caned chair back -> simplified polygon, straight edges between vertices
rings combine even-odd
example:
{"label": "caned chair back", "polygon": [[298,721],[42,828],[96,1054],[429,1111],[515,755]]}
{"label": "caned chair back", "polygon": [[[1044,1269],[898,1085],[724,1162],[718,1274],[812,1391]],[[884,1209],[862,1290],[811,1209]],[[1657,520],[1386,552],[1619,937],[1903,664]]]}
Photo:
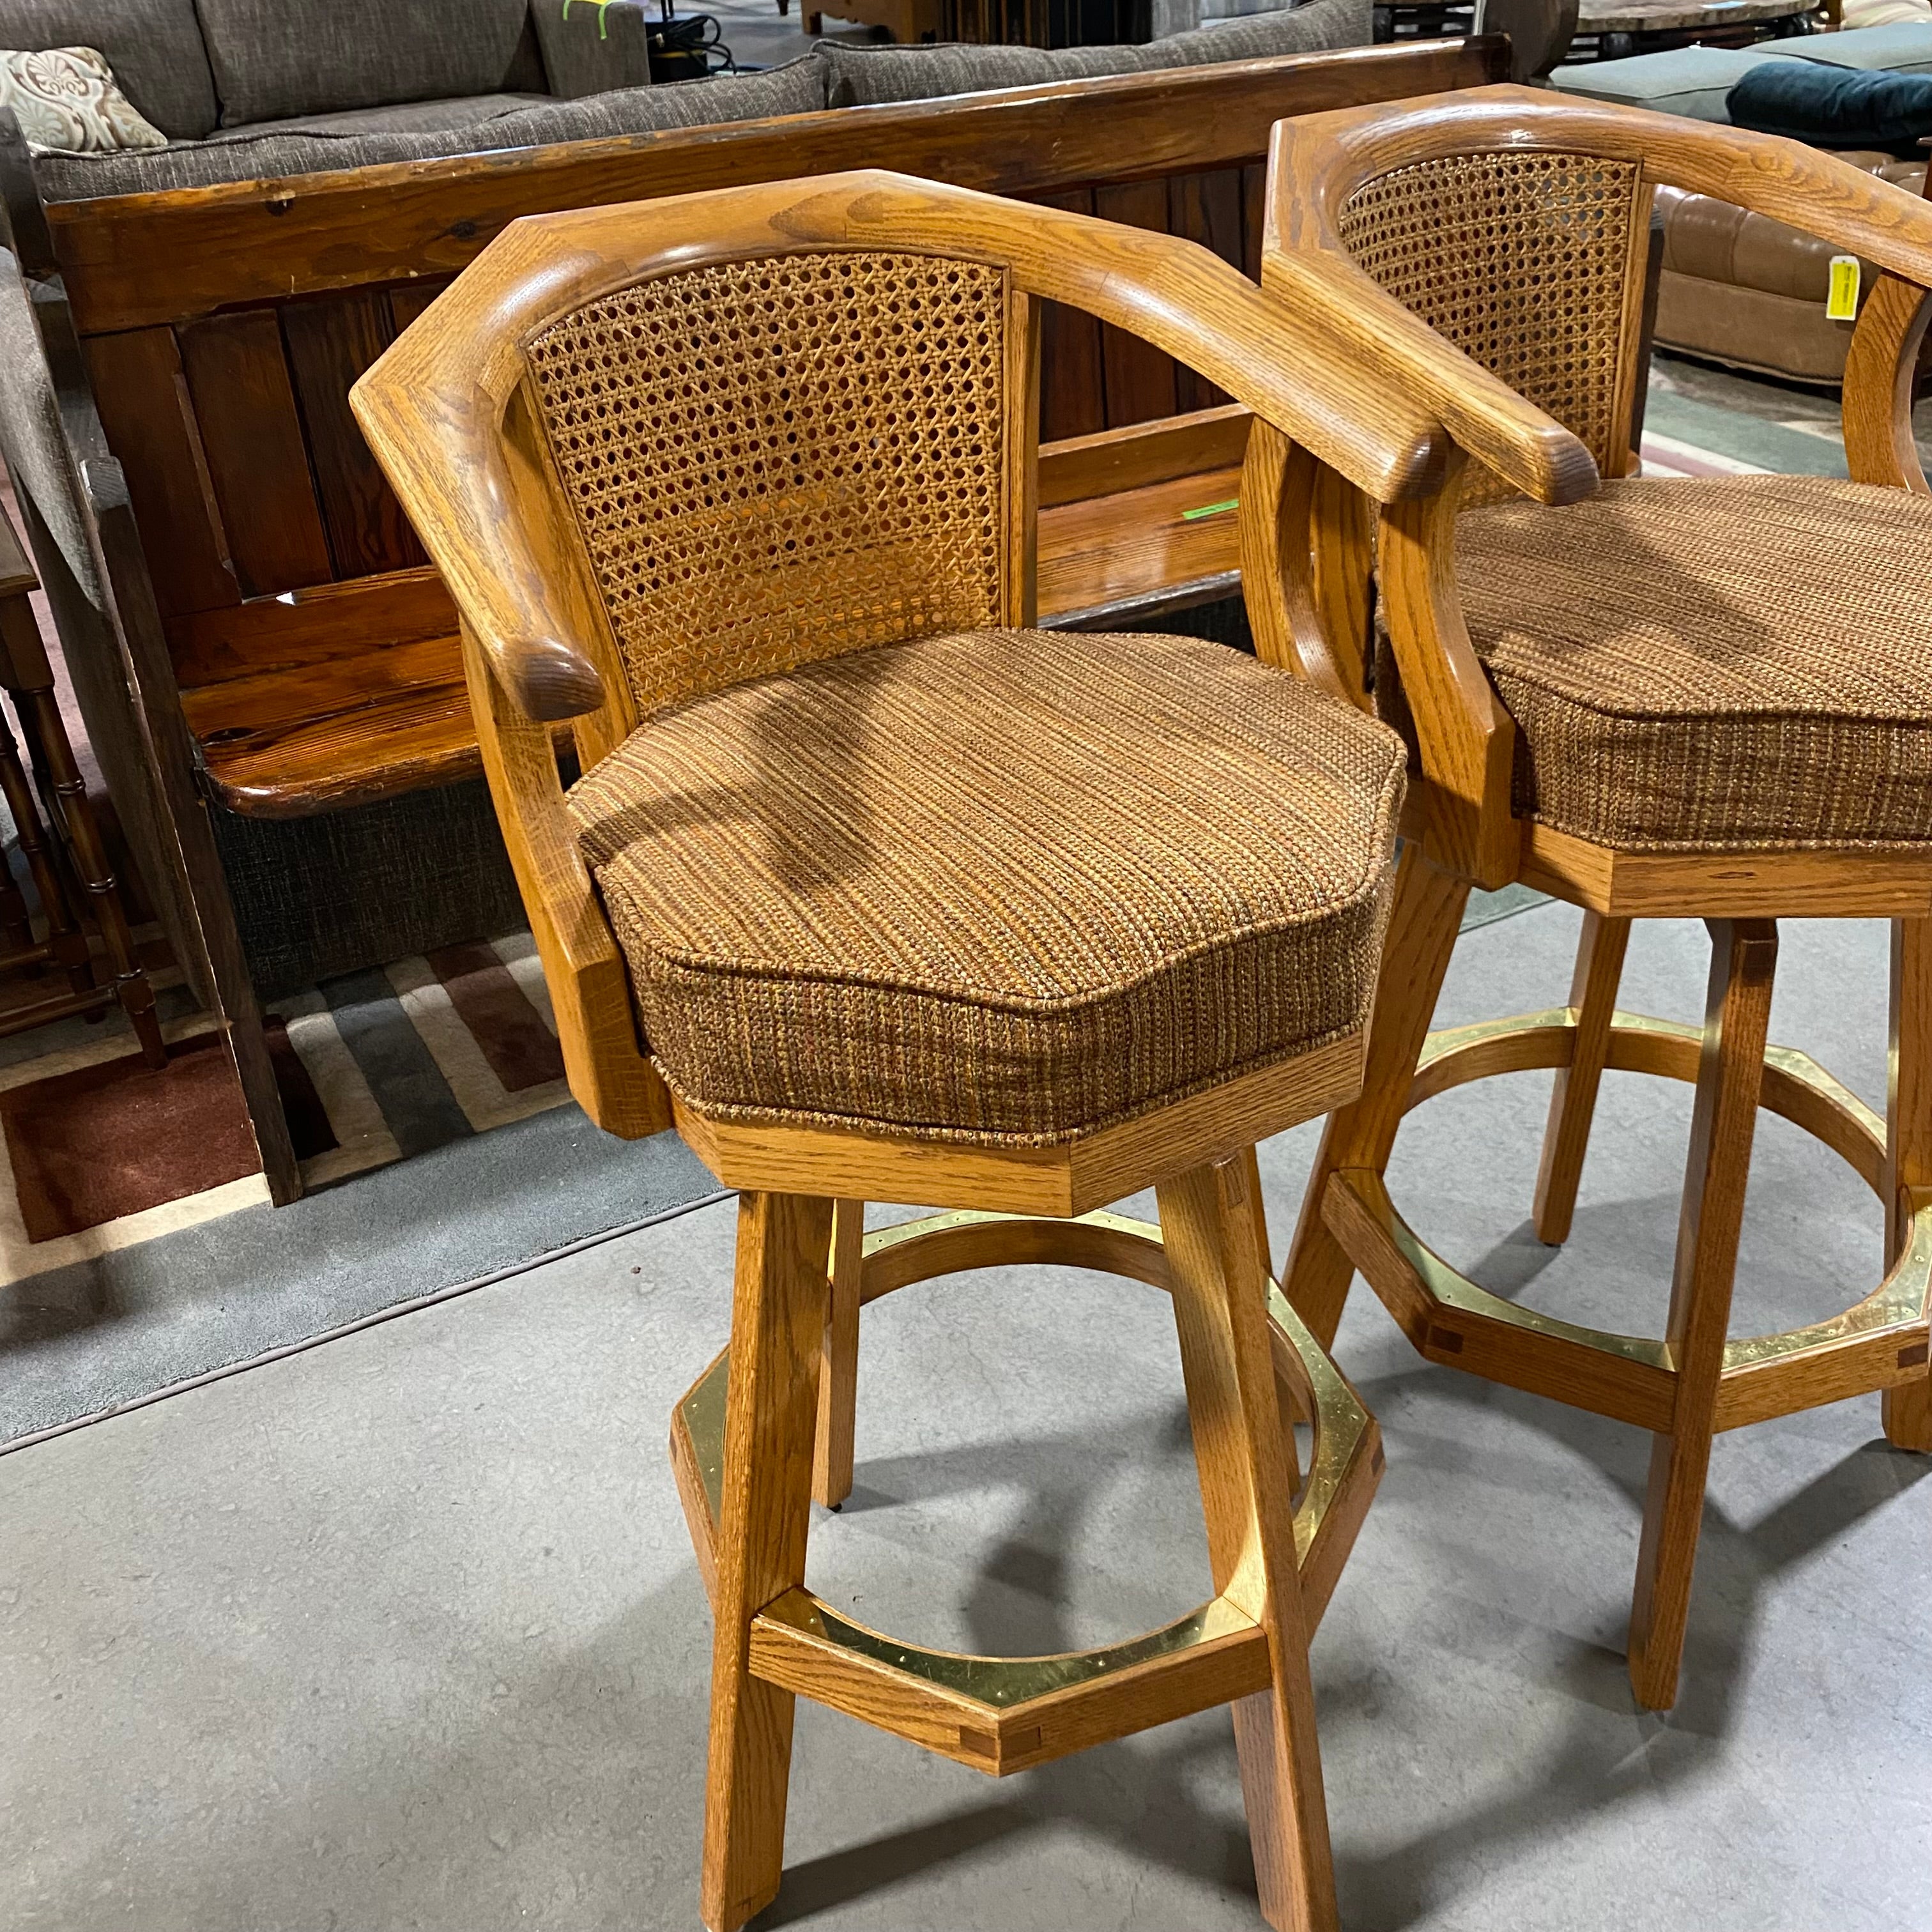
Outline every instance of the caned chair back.
{"label": "caned chair back", "polygon": [[723,687],[877,645],[1026,620],[1024,586],[1010,581],[1004,444],[1024,425],[1027,399],[1008,393],[1006,277],[998,265],[900,251],[808,251],[670,270],[602,295],[552,321],[525,345],[529,390],[639,716]]}
{"label": "caned chair back", "polygon": [[1458,594],[1457,508],[1520,490],[1549,504],[1572,503],[1633,469],[1632,428],[1643,380],[1651,203],[1660,185],[1706,195],[1797,227],[1883,270],[1862,309],[1847,354],[1843,422],[1852,478],[1925,490],[1910,423],[1912,373],[1932,306],[1932,208],[1895,186],[1792,141],[1508,86],[1284,120],[1273,132],[1262,260],[1263,286],[1392,358],[1406,393],[1429,406],[1472,463],[1432,500],[1382,508],[1377,532],[1382,615],[1418,743],[1435,850],[1453,869],[1490,888],[1516,876],[1523,836],[1511,806],[1516,728],[1471,641]]}
{"label": "caned chair back", "polygon": [[[1631,403],[1641,372],[1642,300],[1652,195],[1637,163],[1588,154],[1512,148],[1441,155],[1392,168],[1360,182],[1340,204],[1335,229],[1343,248],[1376,282],[1470,357],[1570,430],[1589,451],[1603,476],[1619,476],[1629,466]],[[1490,472],[1466,483],[1465,502],[1514,494]]]}
{"label": "caned chair back", "polygon": [[[1408,381],[1468,452],[1517,488],[1549,501],[1568,500],[1588,483],[1551,431],[1551,420],[1574,434],[1604,476],[1624,476],[1635,466],[1630,436],[1644,380],[1652,202],[1660,185],[1708,196],[1790,224],[1884,270],[1862,308],[1846,362],[1845,434],[1854,475],[1923,488],[1907,422],[1910,372],[1925,326],[1924,238],[1932,220],[1916,197],[1835,158],[1773,136],[1528,88],[1498,86],[1278,122],[1270,150],[1263,284],[1326,313],[1338,332],[1378,341],[1411,366]],[[1506,400],[1438,352],[1444,340],[1537,407],[1534,417],[1512,415]],[[1379,311],[1370,284],[1428,326],[1436,346]],[[1464,501],[1509,494],[1502,482],[1472,474]]]}

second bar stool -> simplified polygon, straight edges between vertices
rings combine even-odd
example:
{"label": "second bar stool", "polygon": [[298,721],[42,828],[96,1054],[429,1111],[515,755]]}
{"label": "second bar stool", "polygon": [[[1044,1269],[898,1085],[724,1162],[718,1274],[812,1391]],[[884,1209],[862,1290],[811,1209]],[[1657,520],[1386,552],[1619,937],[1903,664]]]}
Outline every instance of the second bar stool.
{"label": "second bar stool", "polygon": [[[1885,1433],[1898,1448],[1932,1451],[1928,1304],[1932,1289],[1932,518],[1908,420],[1912,372],[1932,286],[1932,207],[1898,188],[1794,142],[1501,87],[1280,123],[1271,159],[1264,284],[1402,359],[1408,382],[1471,454],[1462,487],[1381,510],[1377,542],[1386,631],[1372,703],[1412,734],[1420,765],[1361,1097],[1329,1124],[1284,1280],[1297,1309],[1327,1342],[1358,1268],[1428,1358],[1646,1428],[1654,1437],[1630,1629],[1630,1674],[1643,1706],[1674,1702],[1713,1436],[1845,1396],[1882,1390]],[[1666,1334],[1659,1338],[1585,1330],[1488,1293],[1430,1250],[1396,1208],[1382,1178],[1403,1113],[1447,1088],[1499,1072],[1557,1070],[1534,1211],[1544,1239],[1566,1238],[1599,1080],[1606,1066],[1686,1080],[1696,1090]],[[1636,478],[1632,424],[1646,372],[1645,304],[1652,199],[1660,184],[1715,196],[1796,226],[1892,272],[1868,302],[1848,362],[1844,416],[1854,482],[1807,477]],[[1850,1163],[1884,1202],[1888,1273],[1840,1315],[1791,1332],[1732,1338],[1731,1294],[1756,1117],[1764,1106],[1802,1126]],[[1803,1054],[1766,1047],[1779,916],[1892,919],[1892,1088],[1882,1120]],[[1468,892],[1520,879],[1586,910],[1568,1006],[1427,1035]],[[1632,918],[1700,918],[1714,943],[1702,1028],[1619,1012],[1615,996]]]}
{"label": "second bar stool", "polygon": [[[778,1892],[794,1696],[802,1694],[988,1773],[1011,1772],[1220,1703],[1232,1703],[1264,1916],[1286,1932],[1336,1922],[1306,1647],[1380,1469],[1375,1426],[1268,1281],[1252,1144],[1354,1095],[1378,966],[1403,759],[1394,733],[1303,680],[1201,641],[1034,628],[1034,543],[1040,302],[1071,302],[1180,356],[1364,488],[1401,499],[1439,468],[1439,439],[1225,266],[1191,244],[886,175],[860,173],[515,222],[357,386],[357,414],[456,599],[486,771],[545,968],[574,1092],[595,1120],[626,1136],[673,1126],[741,1202],[730,1345],[677,1406],[672,1454],[715,1619],[702,1913],[712,1932],[733,1932]],[[806,1533],[822,1360],[848,1378],[857,1303],[946,1272],[1030,1259],[1112,1270],[1171,1294],[1202,1489],[1214,1595],[1166,1627],[1094,1652],[1018,1660],[954,1655],[896,1641],[846,1618],[806,1586]],[[944,1203],[938,1217],[862,1238],[857,1201]],[[1276,1380],[1316,1426],[1312,1466],[1299,1480]],[[848,1307],[834,1322],[826,1270],[837,1201]],[[569,718],[584,776],[564,794],[551,730]],[[1095,1210],[1151,1185],[1159,1228]]]}

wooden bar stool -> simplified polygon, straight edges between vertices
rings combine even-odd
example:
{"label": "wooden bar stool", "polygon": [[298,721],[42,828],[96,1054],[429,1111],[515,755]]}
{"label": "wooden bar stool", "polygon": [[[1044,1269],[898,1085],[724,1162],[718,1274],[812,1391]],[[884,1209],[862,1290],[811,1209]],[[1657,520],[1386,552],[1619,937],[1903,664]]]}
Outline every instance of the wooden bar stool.
{"label": "wooden bar stool", "polygon": [[[1394,356],[1471,459],[1459,484],[1376,517],[1385,632],[1372,702],[1411,736],[1420,766],[1361,1097],[1329,1124],[1284,1282],[1316,1336],[1330,1342],[1357,1268],[1426,1358],[1642,1426],[1655,1436],[1630,1627],[1631,1682],[1645,1706],[1674,1702],[1713,1434],[1858,1394],[1882,1390],[1885,1434],[1898,1448],[1932,1451],[1927,1294],[1932,1282],[1932,518],[1906,414],[1932,273],[1932,211],[1917,198],[1808,148],[1714,126],[1502,87],[1280,124],[1272,157],[1264,284]],[[1598,1085],[1606,1066],[1686,1080],[1696,1091],[1666,1334],[1659,1339],[1585,1330],[1492,1295],[1430,1251],[1391,1202],[1383,1177],[1403,1114],[1437,1093],[1494,1072],[1557,1070],[1534,1211],[1544,1240],[1567,1238]],[[1719,196],[1808,231],[1886,269],[1853,335],[1844,398],[1852,483],[1808,478],[1637,478],[1631,425],[1646,376],[1646,278],[1653,194],[1662,184]],[[1762,1106],[1800,1124],[1855,1168],[1885,1203],[1888,1273],[1843,1314],[1790,1333],[1730,1337],[1731,1291],[1755,1120]],[[1803,1054],[1766,1046],[1779,916],[1892,919],[1892,1089],[1882,1120]],[[1468,890],[1521,880],[1586,911],[1568,1006],[1430,1036],[1427,1029]],[[1702,1029],[1619,1012],[1615,996],[1632,918],[1700,917],[1713,935],[1708,997]],[[1360,545],[1369,527],[1358,503],[1334,520],[1333,542]]]}
{"label": "wooden bar stool", "polygon": [[[0,785],[47,926],[46,938],[34,940],[23,896],[0,865],[0,972],[53,966],[65,976],[66,988],[10,1008],[0,1018],[0,1036],[76,1015],[97,1016],[118,1002],[129,1021],[149,1066],[160,1066],[166,1059],[152,986],[140,966],[116,881],[58,708],[51,664],[29,599],[38,581],[10,522],[0,515],[0,686],[13,706],[26,758],[0,715]],[[88,907],[105,948],[112,979],[98,982],[80,908]]]}
{"label": "wooden bar stool", "polygon": [[[1402,760],[1395,735],[1313,682],[1198,640],[1046,632],[1033,627],[1040,303],[1069,302],[1185,360],[1353,484],[1397,500],[1430,484],[1447,447],[1425,412],[1393,401],[1234,271],[1190,243],[881,173],[863,172],[515,222],[358,384],[358,416],[457,600],[485,767],[544,965],[574,1094],[600,1125],[632,1137],[673,1126],[741,1200],[730,1342],[676,1408],[671,1446],[716,1625],[702,1912],[713,1932],[742,1925],[778,1891],[794,1697],[801,1694],[989,1773],[1010,1772],[1223,1702],[1232,1704],[1264,1916],[1277,1928],[1332,1928],[1336,1912],[1306,1648],[1378,1474],[1375,1426],[1269,1282],[1252,1144],[1355,1094],[1379,952]],[[1172,1295],[1207,1518],[1215,1596],[1166,1628],[1091,1652],[1018,1660],[952,1655],[898,1642],[843,1617],[805,1585],[814,1436],[826,1414],[819,1493],[844,1493],[859,1304],[952,1270],[1046,1260],[1120,1273]],[[866,1199],[944,1204],[938,1217],[866,1235]],[[1312,1468],[1300,1480],[1277,1382],[1316,1428]],[[562,792],[551,731],[568,718],[584,776]],[[1097,1211],[1153,1185],[1159,1228]]]}

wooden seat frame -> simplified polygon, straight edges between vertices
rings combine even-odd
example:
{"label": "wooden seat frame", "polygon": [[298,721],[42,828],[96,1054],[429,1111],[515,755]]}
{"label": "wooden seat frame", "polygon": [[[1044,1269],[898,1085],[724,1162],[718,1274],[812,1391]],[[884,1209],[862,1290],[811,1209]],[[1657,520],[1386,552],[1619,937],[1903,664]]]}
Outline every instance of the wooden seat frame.
{"label": "wooden seat frame", "polygon": [[[1637,852],[1617,850],[1511,814],[1515,727],[1472,648],[1457,601],[1454,545],[1460,476],[1429,494],[1374,513],[1386,624],[1421,747],[1360,1100],[1338,1111],[1327,1129],[1283,1279],[1289,1298],[1324,1346],[1332,1342],[1353,1272],[1358,1268],[1426,1358],[1650,1430],[1655,1436],[1630,1626],[1630,1678],[1644,1706],[1674,1702],[1713,1434],[1867,1391],[1882,1390],[1884,1432],[1895,1447],[1932,1452],[1928,1305],[1932,1288],[1932,848]],[[1623,394],[1634,403],[1644,376],[1640,316],[1651,188],[1664,183],[1730,201],[1817,236],[1881,267],[1850,344],[1843,412],[1852,477],[1924,494],[1909,419],[1911,384],[1932,287],[1932,208],[1900,189],[1792,142],[1502,86],[1280,124],[1272,151],[1263,284],[1403,362],[1406,393],[1436,409],[1461,450],[1545,503],[1573,502],[1597,488],[1596,465],[1585,446],[1388,296],[1348,256],[1339,238],[1340,211],[1358,187],[1407,165],[1484,152],[1540,151],[1612,158],[1641,168],[1625,281]],[[1690,1081],[1696,1095],[1667,1329],[1660,1341],[1577,1328],[1492,1295],[1430,1251],[1395,1210],[1382,1179],[1403,1114],[1436,1093],[1495,1073],[1547,1066],[1557,1070],[1534,1210],[1541,1239],[1568,1238],[1598,1083],[1606,1066]],[[1839,1316],[1789,1333],[1730,1340],[1730,1300],[1755,1116],[1762,1105],[1807,1129],[1852,1166],[1885,1204],[1887,1273],[1877,1288]],[[1778,917],[1883,917],[1892,920],[1891,1091],[1882,1120],[1804,1055],[1766,1046]],[[1568,1006],[1431,1036],[1428,1029],[1469,891],[1520,881],[1586,909]],[[1631,920],[1690,916],[1708,922],[1714,950],[1702,1030],[1618,1012],[1615,997]],[[1317,540],[1341,550],[1369,542],[1370,511],[1346,504]],[[1366,705],[1356,620],[1341,688]],[[1627,406],[1610,473],[1635,467]]]}
{"label": "wooden seat frame", "polygon": [[[801,1693],[991,1772],[1009,1772],[1223,1702],[1232,1702],[1264,1916],[1277,1928],[1327,1928],[1336,1921],[1306,1646],[1379,1474],[1376,1427],[1270,1284],[1252,1144],[1358,1091],[1364,1035],[1351,1036],[1120,1124],[1051,1147],[978,1147],[880,1132],[722,1121],[668,1093],[640,1038],[624,962],[567,818],[550,732],[568,719],[586,770],[624,741],[639,723],[604,610],[533,429],[523,345],[556,318],[653,274],[805,251],[882,250],[995,265],[1006,278],[1005,517],[1000,620],[1034,622],[1039,329],[1043,301],[1076,307],[1173,355],[1251,409],[1275,464],[1261,520],[1269,544],[1287,525],[1281,502],[1320,476],[1382,500],[1406,501],[1438,480],[1447,442],[1425,410],[1378,400],[1388,371],[1349,359],[1207,250],[1177,238],[874,172],[535,218],[512,225],[357,386],[356,414],[456,600],[484,764],[548,978],[573,1092],[599,1125],[629,1137],[674,1126],[722,1182],[742,1190],[731,1343],[677,1408],[673,1455],[713,1608],[716,1637],[702,1912],[713,1932],[739,1927],[778,1892],[794,1698]],[[1035,1660],[962,1658],[893,1642],[838,1616],[802,1582],[816,1434],[820,1497],[836,1503],[848,1486],[859,1304],[935,1274],[1022,1260],[1110,1269],[1173,1294],[1208,1523],[1216,1598],[1174,1625],[1097,1652]],[[1293,668],[1292,609],[1342,594],[1304,544],[1302,564],[1280,572],[1264,651]],[[865,1234],[866,1199],[946,1203],[938,1219]],[[1300,1497],[1284,1399],[1316,1424],[1316,1456]],[[1158,1191],[1160,1230],[1092,1211],[1149,1185]]]}

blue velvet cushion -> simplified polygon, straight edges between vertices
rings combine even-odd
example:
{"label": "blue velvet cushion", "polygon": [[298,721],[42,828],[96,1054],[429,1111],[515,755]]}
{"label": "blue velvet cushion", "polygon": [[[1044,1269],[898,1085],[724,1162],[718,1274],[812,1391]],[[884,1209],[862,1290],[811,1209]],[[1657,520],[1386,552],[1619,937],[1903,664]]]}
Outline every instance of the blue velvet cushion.
{"label": "blue velvet cushion", "polygon": [[1932,134],[1932,76],[1843,68],[1798,60],[1767,60],[1748,70],[1732,88],[1727,98],[1730,119],[1735,126],[1790,137],[1824,148],[1894,150],[1912,154],[1920,137]]}

